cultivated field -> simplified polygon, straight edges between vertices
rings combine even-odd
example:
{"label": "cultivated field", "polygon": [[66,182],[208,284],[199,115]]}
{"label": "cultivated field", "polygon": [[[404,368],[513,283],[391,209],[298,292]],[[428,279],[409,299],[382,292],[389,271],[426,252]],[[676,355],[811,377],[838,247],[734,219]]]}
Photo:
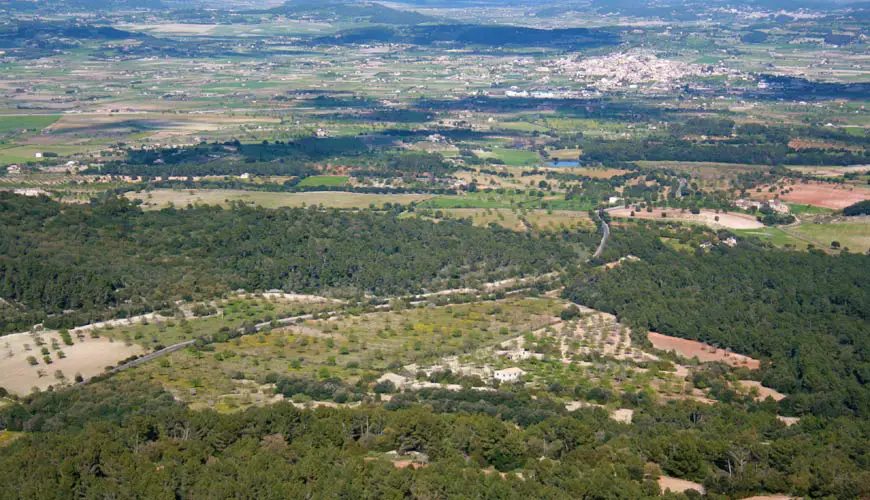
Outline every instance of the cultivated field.
{"label": "cultivated field", "polygon": [[491,223],[495,223],[509,229],[516,231],[525,231],[529,229],[544,230],[557,230],[563,228],[591,227],[592,223],[586,212],[563,210],[524,210],[520,211],[502,208],[487,209],[479,208],[460,208],[442,210],[454,218],[472,218],[474,224],[478,226],[487,226]]}
{"label": "cultivated field", "polygon": [[768,186],[762,187],[761,192],[752,195],[763,198],[772,198],[778,193],[781,200],[789,202],[818,206],[833,209],[842,209],[853,204],[870,198],[870,189],[860,187],[818,183],[788,185],[784,191],[768,192]]}
{"label": "cultivated field", "polygon": [[574,228],[583,226],[588,227],[592,227],[593,223],[586,212],[569,210],[536,210],[526,213],[526,219],[531,225],[539,229],[556,230],[563,226],[569,228]]}
{"label": "cultivated field", "polygon": [[763,224],[759,222],[752,216],[739,213],[717,213],[711,210],[701,210],[700,214],[692,214],[688,211],[682,213],[680,209],[661,209],[657,208],[648,213],[645,209],[639,209],[619,207],[606,210],[614,217],[631,217],[631,212],[634,212],[636,218],[664,220],[675,220],[703,224],[715,229],[719,228],[736,229],[757,229],[762,228]]}
{"label": "cultivated field", "polygon": [[462,208],[458,209],[448,209],[443,211],[454,218],[471,218],[474,225],[483,227],[487,226],[491,223],[495,223],[509,229],[516,231],[525,231],[527,228],[516,212],[508,209],[487,209]]}
{"label": "cultivated field", "polygon": [[827,247],[834,241],[840,242],[840,248],[847,248],[852,252],[866,253],[870,248],[870,218],[854,222],[842,220],[830,223],[804,223],[792,229],[796,233],[816,242],[818,246]]}
{"label": "cultivated field", "polygon": [[745,380],[739,381],[741,388],[747,391],[756,391],[757,393],[755,400],[762,401],[769,397],[778,402],[788,396],[775,390],[764,386],[759,381]]}
{"label": "cultivated field", "polygon": [[788,167],[792,170],[818,177],[839,177],[849,173],[863,173],[870,172],[870,165],[852,165],[854,166],[838,167]]}
{"label": "cultivated field", "polygon": [[647,337],[656,349],[667,351],[673,351],[683,357],[690,359],[696,357],[703,362],[711,362],[716,361],[725,363],[735,367],[745,367],[751,369],[756,369],[760,368],[760,362],[749,357],[719,349],[700,342],[669,336],[653,332],[648,332]]}
{"label": "cultivated field", "polygon": [[[115,365],[120,361],[145,352],[141,347],[105,338],[92,338],[88,336],[72,336],[73,345],[65,345],[56,332],[46,332],[38,334],[22,333],[0,337],[0,386],[15,394],[24,395],[30,393],[33,387],[43,390],[52,385],[56,386],[73,382],[75,376],[80,375],[85,379],[103,373],[106,367]],[[46,356],[51,363],[46,363]]]}
{"label": "cultivated field", "polygon": [[682,493],[689,490],[694,490],[702,494],[705,492],[705,488],[701,484],[694,482],[666,476],[661,476],[658,480],[659,486],[663,492],[670,491],[674,493]]}

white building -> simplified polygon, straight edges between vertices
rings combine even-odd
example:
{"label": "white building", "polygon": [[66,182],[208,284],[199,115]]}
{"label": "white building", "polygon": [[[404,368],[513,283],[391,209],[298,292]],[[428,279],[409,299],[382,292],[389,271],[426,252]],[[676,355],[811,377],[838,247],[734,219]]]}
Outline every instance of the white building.
{"label": "white building", "polygon": [[501,382],[513,382],[519,380],[520,377],[526,373],[519,368],[515,367],[511,367],[506,369],[500,370],[494,372],[494,378]]}
{"label": "white building", "polygon": [[391,382],[396,388],[401,388],[405,386],[409,383],[409,378],[393,373],[388,372],[382,375],[377,381],[379,383],[387,381]]}

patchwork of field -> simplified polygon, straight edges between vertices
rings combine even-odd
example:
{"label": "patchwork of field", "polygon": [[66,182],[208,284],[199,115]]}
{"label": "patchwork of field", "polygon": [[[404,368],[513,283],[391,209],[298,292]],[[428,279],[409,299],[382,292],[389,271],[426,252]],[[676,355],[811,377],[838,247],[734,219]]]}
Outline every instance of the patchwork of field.
{"label": "patchwork of field", "polygon": [[[126,377],[146,376],[163,384],[180,399],[199,407],[208,407],[223,411],[232,411],[254,405],[267,404],[274,401],[274,386],[263,382],[266,375],[273,373],[318,379],[334,377],[353,383],[365,376],[377,375],[386,369],[410,362],[434,361],[446,356],[455,356],[497,343],[507,336],[536,329],[551,322],[562,306],[561,301],[520,297],[491,302],[481,302],[433,307],[415,307],[400,310],[366,313],[340,313],[325,319],[309,319],[286,326],[270,328],[226,342],[213,343],[214,350],[208,353],[181,350],[120,375]],[[144,337],[162,339],[164,333],[152,328]],[[199,331],[201,319],[190,319],[189,325]],[[127,335],[136,335],[140,328],[131,328]],[[240,308],[233,316],[245,312]]]}
{"label": "patchwork of field", "polygon": [[408,204],[412,202],[422,202],[432,197],[428,195],[406,194],[370,194],[326,191],[322,192],[287,193],[238,190],[221,190],[193,189],[187,190],[157,189],[152,191],[142,192],[130,192],[125,195],[130,198],[142,200],[144,209],[160,209],[173,205],[179,207],[200,203],[204,204],[228,206],[230,202],[242,201],[247,204],[261,206],[265,208],[294,207],[317,205],[333,208],[349,209],[358,208],[368,208],[371,204],[380,209],[386,203]]}
{"label": "patchwork of field", "polygon": [[710,189],[724,189],[730,187],[729,181],[736,178],[740,174],[759,172],[770,168],[761,165],[706,162],[659,161],[658,161],[636,161],[638,165],[655,169],[665,168],[691,175],[693,179],[697,179],[700,186]]}
{"label": "patchwork of field", "polygon": [[757,229],[765,227],[755,217],[740,213],[720,213],[710,210],[701,210],[699,214],[693,214],[687,211],[683,213],[680,209],[656,208],[649,212],[644,209],[618,207],[606,210],[612,217],[632,217],[645,219],[674,220],[703,224],[712,228],[743,229]]}

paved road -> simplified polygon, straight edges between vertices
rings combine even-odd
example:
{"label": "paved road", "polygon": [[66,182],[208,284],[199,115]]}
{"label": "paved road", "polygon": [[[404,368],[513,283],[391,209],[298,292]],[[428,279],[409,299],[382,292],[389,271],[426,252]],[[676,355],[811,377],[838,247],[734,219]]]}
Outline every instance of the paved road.
{"label": "paved road", "polygon": [[602,217],[603,235],[601,241],[597,249],[591,258],[595,259],[599,258],[605,247],[607,240],[610,235],[610,230],[609,226],[606,221],[605,222]]}
{"label": "paved road", "polygon": [[189,340],[172,345],[160,350],[141,357],[112,369],[111,372],[119,372],[139,365],[156,358],[176,351],[193,344],[196,340]]}

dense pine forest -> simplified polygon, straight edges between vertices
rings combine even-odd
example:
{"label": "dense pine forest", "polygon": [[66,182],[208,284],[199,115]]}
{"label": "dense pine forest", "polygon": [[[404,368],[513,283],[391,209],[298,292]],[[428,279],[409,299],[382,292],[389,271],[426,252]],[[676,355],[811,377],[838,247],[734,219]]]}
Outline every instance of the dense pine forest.
{"label": "dense pine forest", "polygon": [[144,212],[127,199],[113,198],[86,206],[65,206],[45,198],[33,199],[0,192],[0,296],[20,308],[9,307],[0,322],[0,332],[21,331],[42,320],[50,327],[62,327],[97,319],[109,314],[128,315],[169,307],[174,300],[208,298],[238,289],[253,290],[281,289],[296,292],[333,292],[348,295],[417,293],[428,289],[455,288],[467,283],[550,271],[578,257],[575,236],[559,234],[537,237],[502,229],[475,228],[469,222],[457,220],[435,223],[415,218],[400,219],[391,214],[365,210],[354,213],[315,207],[271,210],[236,205],[230,210],[212,207]]}
{"label": "dense pine forest", "polygon": [[[691,402],[640,406],[633,426],[612,422],[602,410],[591,409],[568,413],[544,398],[534,402],[521,388],[488,395],[473,391],[453,394],[429,394],[427,406],[449,397],[469,404],[440,405],[443,410],[434,414],[429,407],[410,402],[384,407],[368,404],[356,409],[299,410],[287,403],[227,415],[186,409],[175,402],[171,396],[146,381],[108,381],[71,391],[42,394],[0,412],[0,426],[31,432],[0,451],[0,480],[4,486],[2,497],[55,498],[59,490],[87,498],[327,498],[653,498],[661,493],[655,478],[664,473],[701,481],[712,499],[774,491],[833,498],[855,498],[870,495],[867,456],[870,433],[865,421],[808,419],[799,426],[787,427],[777,421],[768,404],[707,405]],[[398,467],[379,457],[392,450],[425,454],[418,469]],[[498,474],[524,466],[523,476]],[[671,493],[665,498],[688,498]]]}

